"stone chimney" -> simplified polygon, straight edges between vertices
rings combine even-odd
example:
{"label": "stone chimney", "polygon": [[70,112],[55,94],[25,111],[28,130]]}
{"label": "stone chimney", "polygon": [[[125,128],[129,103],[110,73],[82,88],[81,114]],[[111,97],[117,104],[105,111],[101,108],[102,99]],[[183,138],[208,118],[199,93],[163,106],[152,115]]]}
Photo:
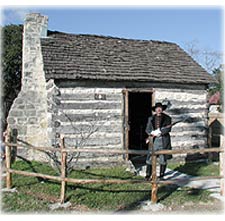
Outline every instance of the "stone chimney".
{"label": "stone chimney", "polygon": [[[47,32],[48,18],[45,16],[39,15],[41,14],[31,13],[33,14],[28,14],[25,19],[24,27],[23,40],[23,60],[22,75],[23,73],[22,80],[22,87],[25,88],[29,87],[31,91],[35,91],[36,86],[37,87],[39,88],[44,86],[45,88],[45,78],[43,70],[43,65],[41,51],[40,38],[47,37]],[[43,91],[38,91],[41,92]]]}
{"label": "stone chimney", "polygon": [[[41,48],[40,38],[47,37],[47,32],[48,18],[44,16],[37,13],[33,13],[27,15],[25,19],[23,35],[23,55],[22,78],[22,85],[21,90],[14,102],[12,106],[7,120],[9,128],[18,128],[18,137],[23,140],[28,142],[34,145],[41,146],[50,146],[50,140],[48,136],[48,126],[47,105],[47,101],[46,82],[45,75],[43,67],[43,61],[42,57]],[[25,154],[31,159],[36,159],[36,157],[32,150]]]}

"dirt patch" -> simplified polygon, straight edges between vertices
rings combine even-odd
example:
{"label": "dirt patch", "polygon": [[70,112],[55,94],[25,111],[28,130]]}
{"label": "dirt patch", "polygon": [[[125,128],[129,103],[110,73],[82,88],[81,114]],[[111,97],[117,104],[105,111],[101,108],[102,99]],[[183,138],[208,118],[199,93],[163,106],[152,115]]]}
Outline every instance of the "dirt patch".
{"label": "dirt patch", "polygon": [[45,193],[43,193],[39,192],[38,194],[31,191],[23,191],[24,194],[30,195],[36,198],[36,199],[48,201],[50,203],[55,203],[59,201],[59,198],[54,196],[48,195]]}
{"label": "dirt patch", "polygon": [[71,209],[69,210],[73,211],[85,213],[86,212],[91,212],[95,210],[92,210],[86,206],[84,205],[75,205],[69,208]]}

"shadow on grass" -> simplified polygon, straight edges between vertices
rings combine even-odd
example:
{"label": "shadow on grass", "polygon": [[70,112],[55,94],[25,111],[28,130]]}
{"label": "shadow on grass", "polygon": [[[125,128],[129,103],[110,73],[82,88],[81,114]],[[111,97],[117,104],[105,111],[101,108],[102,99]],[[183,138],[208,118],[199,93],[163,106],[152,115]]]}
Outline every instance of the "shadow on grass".
{"label": "shadow on grass", "polygon": [[[179,187],[179,186],[175,184],[170,184],[172,185],[166,185],[159,187],[158,192],[158,199],[157,203],[162,203],[164,204],[165,200],[171,196],[174,192],[176,192]],[[192,199],[189,197],[196,197],[201,195],[203,191],[204,190],[199,189],[189,188],[185,188],[180,190],[178,190],[184,192],[181,194],[176,194],[174,197],[173,201],[177,199],[179,202],[180,200],[180,198],[186,197],[188,201],[189,200]],[[122,208],[116,211],[117,212],[125,212],[131,210],[136,210],[140,208],[140,206],[141,202],[149,200],[151,200],[151,191],[146,191],[147,194],[142,198],[130,204],[129,204]],[[167,203],[165,203],[166,206],[168,202]],[[170,198],[169,201],[171,200]]]}
{"label": "shadow on grass", "polygon": [[[119,193],[131,193],[135,192],[140,193],[144,193],[146,192],[147,193],[152,191],[148,190],[143,190],[131,189],[127,190],[129,189],[104,189],[100,187],[105,187],[106,185],[104,184],[98,187],[99,188],[93,187],[89,187],[82,185],[77,186],[79,185],[74,186],[76,185],[67,185],[67,188],[71,190],[81,189],[91,191],[102,192]],[[110,186],[108,186],[109,188],[110,188]],[[114,188],[116,187],[111,187],[113,188]],[[132,185],[134,185],[133,183]]]}
{"label": "shadow on grass", "polygon": [[178,191],[176,190],[180,187],[179,186],[175,184],[170,184],[172,185],[164,185],[160,187],[159,186],[158,193],[158,202],[161,202],[167,198],[176,191]]}
{"label": "shadow on grass", "polygon": [[[33,165],[32,162],[21,156],[17,156],[17,158],[21,159],[23,161],[28,165],[32,172],[37,173],[38,173],[38,172]],[[19,185],[18,184],[16,185],[17,187],[22,186],[28,186],[39,183],[39,182],[46,181],[46,179],[39,177],[31,177],[33,178],[37,180],[38,181],[30,182],[28,185],[27,183]]]}
{"label": "shadow on grass", "polygon": [[132,210],[138,209],[138,206],[139,208],[141,202],[145,201],[150,199],[151,191],[148,191],[148,196],[147,194],[143,197],[140,199],[125,206],[123,206],[115,211],[115,213],[125,213]]}
{"label": "shadow on grass", "polygon": [[116,179],[125,180],[131,178],[131,179],[135,177],[135,176],[130,175],[126,174],[122,174],[126,177],[122,177],[117,175],[117,176],[106,174],[100,174],[92,172],[85,170],[75,170],[72,172],[78,173],[76,172],[87,175],[87,176],[91,176],[90,177],[86,177],[86,178],[95,177],[104,178],[102,179],[109,178]]}
{"label": "shadow on grass", "polygon": [[207,162],[187,162],[183,165],[181,165],[175,168],[174,170],[183,173],[194,176],[201,176],[201,172],[202,168],[204,168],[208,166],[210,164]]}

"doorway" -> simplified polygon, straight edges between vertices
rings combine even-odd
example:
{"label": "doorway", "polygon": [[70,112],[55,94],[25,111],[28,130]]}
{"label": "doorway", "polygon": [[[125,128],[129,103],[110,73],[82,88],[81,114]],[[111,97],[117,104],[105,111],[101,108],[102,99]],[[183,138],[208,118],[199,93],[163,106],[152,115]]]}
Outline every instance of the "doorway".
{"label": "doorway", "polygon": [[[127,92],[127,98],[126,107],[127,115],[125,119],[129,121],[125,124],[128,125],[126,133],[126,137],[127,136],[125,140],[127,149],[138,150],[147,150],[148,146],[145,142],[147,135],[145,131],[148,119],[148,117],[152,115],[152,98],[153,92],[151,91],[133,91],[131,90]],[[140,163],[145,162],[146,156],[129,154],[128,156],[128,160],[130,160],[134,163]]]}

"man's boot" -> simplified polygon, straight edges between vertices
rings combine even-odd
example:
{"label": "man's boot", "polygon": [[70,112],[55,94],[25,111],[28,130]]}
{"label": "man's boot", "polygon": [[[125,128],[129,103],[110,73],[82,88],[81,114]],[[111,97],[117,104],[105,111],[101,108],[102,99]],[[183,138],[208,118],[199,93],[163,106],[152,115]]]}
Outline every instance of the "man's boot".
{"label": "man's boot", "polygon": [[158,177],[163,178],[165,173],[166,167],[168,165],[164,164],[166,165],[160,165],[160,176]]}
{"label": "man's boot", "polygon": [[147,163],[146,170],[146,174],[145,178],[146,180],[150,180],[150,178],[152,174],[152,165],[148,165]]}

